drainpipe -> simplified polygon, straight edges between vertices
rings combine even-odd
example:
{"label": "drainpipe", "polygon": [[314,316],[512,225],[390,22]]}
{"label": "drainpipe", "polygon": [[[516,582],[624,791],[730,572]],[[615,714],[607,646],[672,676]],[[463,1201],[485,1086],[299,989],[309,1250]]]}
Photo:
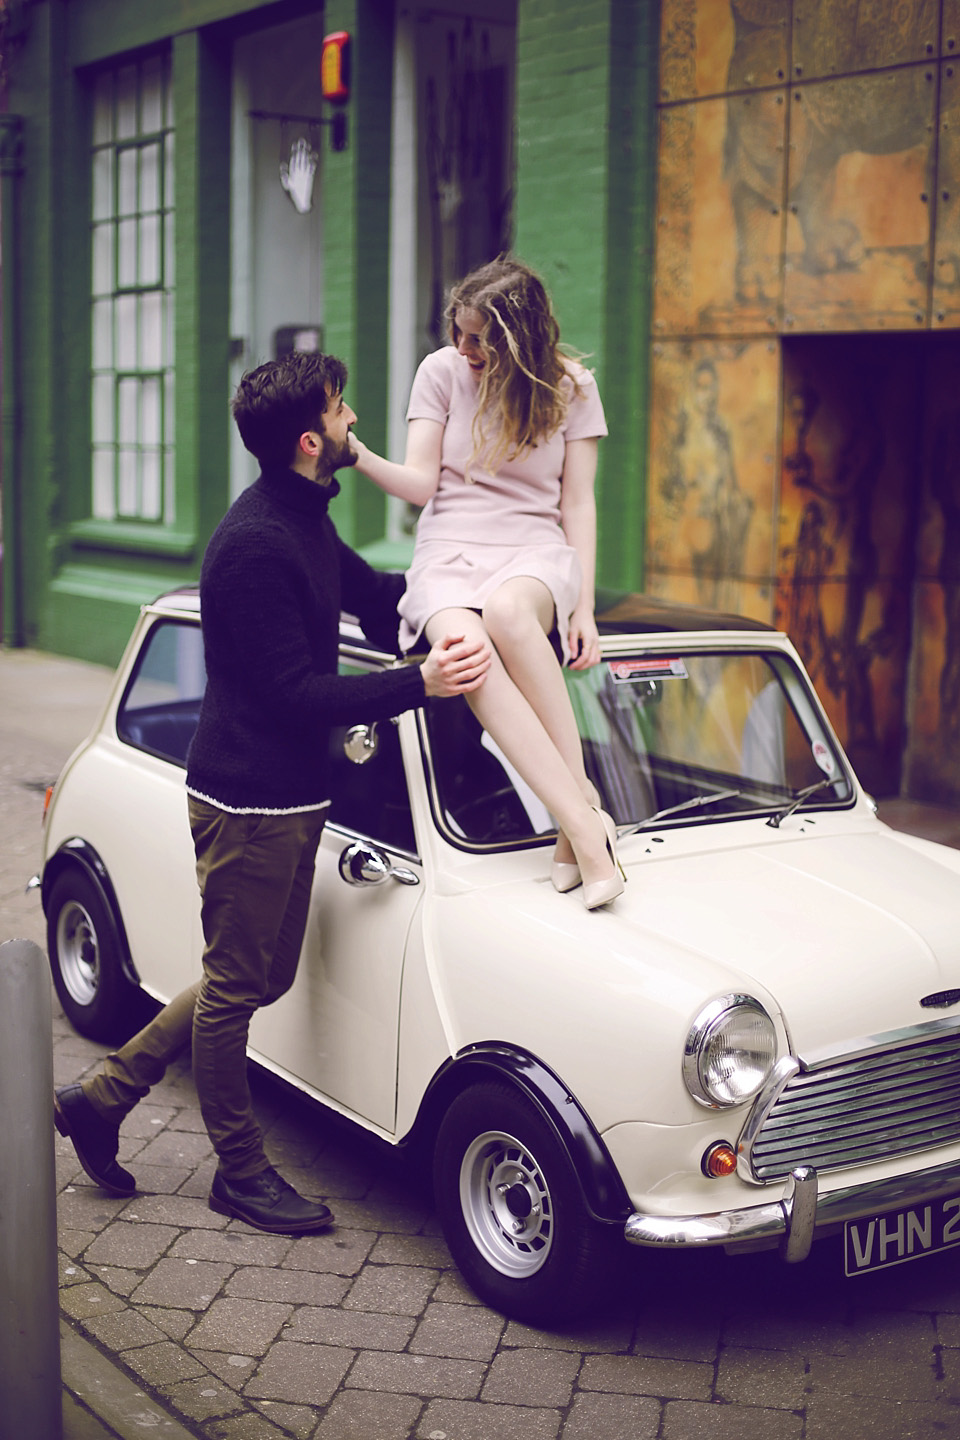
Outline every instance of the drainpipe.
{"label": "drainpipe", "polygon": [[19,328],[20,324],[18,220],[19,178],[22,174],[23,124],[21,116],[0,112],[0,500],[2,504],[2,640],[13,647],[25,644],[23,609],[23,558],[20,477],[20,421]]}

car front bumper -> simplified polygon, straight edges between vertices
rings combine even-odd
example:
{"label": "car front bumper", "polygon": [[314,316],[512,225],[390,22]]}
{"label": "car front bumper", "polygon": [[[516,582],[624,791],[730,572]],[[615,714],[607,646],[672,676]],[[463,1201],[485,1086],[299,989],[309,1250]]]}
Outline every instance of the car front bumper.
{"label": "car front bumper", "polygon": [[799,1166],[789,1175],[782,1199],[755,1206],[709,1214],[680,1217],[634,1213],[625,1223],[625,1239],[634,1245],[665,1249],[721,1246],[733,1251],[739,1248],[758,1248],[779,1245],[786,1261],[797,1262],[807,1258],[814,1239],[833,1232],[849,1220],[864,1218],[950,1196],[960,1195],[960,1159],[930,1169],[844,1188],[820,1195],[817,1171],[813,1167]]}

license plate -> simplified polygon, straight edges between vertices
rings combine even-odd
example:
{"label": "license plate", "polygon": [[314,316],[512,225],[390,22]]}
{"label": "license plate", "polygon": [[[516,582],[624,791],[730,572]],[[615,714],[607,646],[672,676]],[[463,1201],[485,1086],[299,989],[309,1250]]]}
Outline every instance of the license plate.
{"label": "license plate", "polygon": [[849,1277],[882,1269],[960,1245],[960,1197],[940,1199],[906,1209],[846,1222],[844,1232],[845,1274]]}

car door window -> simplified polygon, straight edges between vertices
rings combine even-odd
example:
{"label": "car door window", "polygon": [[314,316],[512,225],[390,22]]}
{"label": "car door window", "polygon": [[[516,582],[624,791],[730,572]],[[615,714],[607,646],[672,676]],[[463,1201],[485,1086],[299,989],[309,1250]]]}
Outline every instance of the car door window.
{"label": "car door window", "polygon": [[[408,790],[397,725],[388,720],[378,723],[375,728],[376,749],[361,765],[349,759],[343,749],[350,726],[336,726],[331,733],[329,759],[331,805],[328,822],[390,849],[414,857],[417,851]],[[341,664],[340,674],[363,674],[364,670]]]}
{"label": "car door window", "polygon": [[185,767],[187,751],[198,721],[200,706],[206,681],[201,630],[198,623],[159,620],[152,628],[141,649],[135,671],[125,691],[117,716],[117,731],[121,741]]}

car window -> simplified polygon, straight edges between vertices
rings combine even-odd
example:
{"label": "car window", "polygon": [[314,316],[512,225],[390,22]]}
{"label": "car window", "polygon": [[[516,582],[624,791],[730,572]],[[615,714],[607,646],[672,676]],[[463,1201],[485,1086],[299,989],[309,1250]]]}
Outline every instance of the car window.
{"label": "car window", "polygon": [[549,813],[516,772],[480,725],[463,699],[428,700],[425,712],[435,796],[445,828],[456,837],[472,844],[507,846],[526,842],[555,828]]}
{"label": "car window", "polygon": [[125,743],[159,756],[185,768],[187,751],[198,721],[200,706],[206,681],[201,630],[198,624],[187,621],[159,620],[151,628],[141,648],[136,667],[122,699],[117,715],[117,733]]}
{"label": "car window", "polygon": [[[397,726],[390,721],[382,721],[375,726],[376,749],[361,765],[349,759],[343,748],[350,726],[336,726],[331,733],[329,761],[331,804],[329,822],[386,848],[413,857],[417,851],[408,789]],[[340,674],[366,674],[361,668],[341,663]],[[357,716],[357,723],[363,723],[363,716]]]}

